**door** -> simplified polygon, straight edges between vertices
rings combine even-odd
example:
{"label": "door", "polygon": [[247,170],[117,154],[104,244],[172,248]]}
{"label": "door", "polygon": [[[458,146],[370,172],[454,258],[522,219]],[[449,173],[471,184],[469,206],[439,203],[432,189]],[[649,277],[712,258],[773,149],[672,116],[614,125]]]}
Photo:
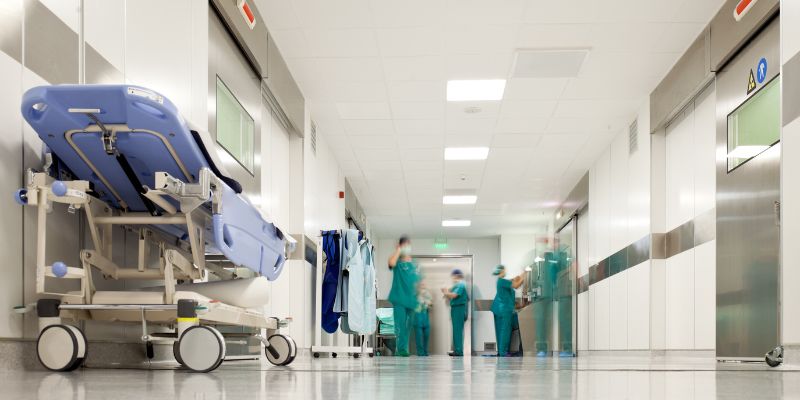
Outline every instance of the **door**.
{"label": "door", "polygon": [[574,300],[577,259],[577,216],[571,219],[556,235],[555,250],[556,286],[554,299],[556,303],[554,307],[556,316],[557,332],[558,332],[556,350],[561,356],[573,356],[575,352],[574,343],[575,343],[576,309],[577,304]]}
{"label": "door", "polygon": [[[451,273],[453,269],[461,269],[465,274],[465,279],[470,297],[470,304],[472,304],[471,278],[472,274],[472,257],[419,257],[415,256],[420,269],[425,287],[429,290],[432,296],[433,304],[429,312],[429,316],[431,324],[429,348],[429,355],[445,355],[452,350],[452,331],[450,317],[450,309],[448,304],[441,294],[441,288],[445,287],[450,288],[452,284]],[[471,308],[464,330],[464,347],[465,354],[471,354],[471,327],[472,311]],[[411,354],[416,354],[415,332],[410,343]]]}
{"label": "door", "polygon": [[717,75],[717,269],[716,351],[718,359],[757,360],[779,343],[779,264],[780,130],[779,21],[777,17]]}

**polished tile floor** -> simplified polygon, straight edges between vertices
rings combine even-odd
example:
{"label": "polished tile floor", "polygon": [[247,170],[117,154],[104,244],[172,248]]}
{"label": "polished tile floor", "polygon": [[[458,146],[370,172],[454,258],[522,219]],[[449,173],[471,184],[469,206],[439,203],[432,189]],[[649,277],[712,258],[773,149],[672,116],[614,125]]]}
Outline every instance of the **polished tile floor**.
{"label": "polished tile floor", "polygon": [[0,399],[47,399],[70,400],[99,399],[283,399],[400,399],[404,400],[441,399],[682,399],[800,399],[800,371],[785,367],[771,369],[762,364],[719,364],[710,359],[691,358],[590,356],[576,359],[498,359],[477,357],[462,359],[435,356],[430,358],[321,359],[299,358],[289,367],[277,368],[253,361],[228,362],[211,374],[199,374],[178,370],[83,369],[72,373],[51,373],[36,371],[0,371]]}

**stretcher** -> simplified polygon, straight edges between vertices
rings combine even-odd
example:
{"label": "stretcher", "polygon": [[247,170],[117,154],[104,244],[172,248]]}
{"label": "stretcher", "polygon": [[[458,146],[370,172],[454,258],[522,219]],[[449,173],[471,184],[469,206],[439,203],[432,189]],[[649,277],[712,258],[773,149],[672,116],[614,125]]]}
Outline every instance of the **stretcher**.
{"label": "stretcher", "polygon": [[[225,339],[217,326],[240,326],[252,328],[265,347],[266,358],[275,365],[289,365],[297,355],[294,341],[278,331],[289,322],[263,314],[269,281],[277,279],[295,243],[245,198],[240,184],[229,176],[218,159],[215,144],[208,134],[190,127],[167,98],[146,88],[127,85],[60,85],[35,87],[24,94],[21,109],[24,118],[46,145],[44,169],[26,171],[25,186],[14,194],[20,204],[37,207],[36,290],[41,297],[36,306],[40,329],[37,351],[40,362],[49,370],[64,371],[78,369],[85,360],[88,343],[82,330],[63,321],[96,320],[142,323],[142,337],[152,358],[152,342],[172,341],[175,360],[192,371],[208,372],[217,368],[225,358]],[[54,202],[65,204],[69,212],[83,211],[92,247],[80,250],[80,265],[68,265],[60,260],[47,265],[47,216]],[[138,234],[138,257],[135,265],[117,265],[112,256],[114,233],[121,228]],[[143,290],[98,290],[94,282],[98,279],[155,281],[159,285]],[[80,291],[54,291],[52,280],[79,280]],[[147,324],[169,328],[154,333]]]}

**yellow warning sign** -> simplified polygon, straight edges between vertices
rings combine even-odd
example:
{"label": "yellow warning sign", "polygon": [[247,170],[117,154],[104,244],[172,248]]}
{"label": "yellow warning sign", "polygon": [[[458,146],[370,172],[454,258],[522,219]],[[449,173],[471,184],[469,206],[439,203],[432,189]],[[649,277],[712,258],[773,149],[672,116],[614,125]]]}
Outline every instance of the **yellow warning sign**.
{"label": "yellow warning sign", "polygon": [[754,74],[752,68],[750,71],[748,83],[747,92],[748,95],[754,90],[756,89],[757,85]]}

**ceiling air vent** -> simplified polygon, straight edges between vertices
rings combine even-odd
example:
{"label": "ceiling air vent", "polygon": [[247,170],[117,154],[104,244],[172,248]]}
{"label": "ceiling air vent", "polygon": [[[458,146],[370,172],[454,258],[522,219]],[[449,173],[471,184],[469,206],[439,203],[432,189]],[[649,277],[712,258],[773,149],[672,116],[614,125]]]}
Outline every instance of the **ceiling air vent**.
{"label": "ceiling air vent", "polygon": [[589,49],[519,49],[515,53],[514,65],[512,71],[512,78],[568,78],[577,77],[589,52]]}
{"label": "ceiling air vent", "polygon": [[317,153],[317,127],[316,123],[312,120],[310,124],[310,141],[312,152],[312,153],[315,157]]}
{"label": "ceiling air vent", "polygon": [[638,149],[638,118],[631,123],[629,127],[629,155],[634,154]]}

